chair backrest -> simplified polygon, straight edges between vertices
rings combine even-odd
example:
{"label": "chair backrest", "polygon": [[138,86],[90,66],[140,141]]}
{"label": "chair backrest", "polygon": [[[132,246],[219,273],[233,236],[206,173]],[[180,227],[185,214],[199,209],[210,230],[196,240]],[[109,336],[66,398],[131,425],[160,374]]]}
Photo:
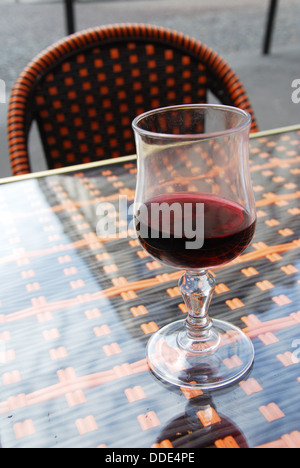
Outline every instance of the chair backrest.
{"label": "chair backrest", "polygon": [[130,122],[139,114],[154,108],[187,103],[206,103],[208,91],[213,93],[219,102],[245,109],[253,116],[251,132],[258,131],[253,110],[242,83],[225,61],[215,52],[200,42],[178,32],[155,26],[140,24],[125,24],[104,26],[83,31],[62,39],[37,56],[21,73],[13,87],[8,110],[8,140],[13,175],[31,172],[28,144],[28,136],[33,120],[37,122],[48,167],[55,168],[135,153],[134,137]]}

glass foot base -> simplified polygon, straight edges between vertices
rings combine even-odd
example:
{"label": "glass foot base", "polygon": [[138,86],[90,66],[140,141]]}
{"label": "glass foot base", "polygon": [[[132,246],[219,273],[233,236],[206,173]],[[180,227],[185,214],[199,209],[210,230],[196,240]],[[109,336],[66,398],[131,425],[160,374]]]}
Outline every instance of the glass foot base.
{"label": "glass foot base", "polygon": [[224,321],[212,319],[212,331],[213,341],[210,346],[194,347],[191,352],[187,346],[183,346],[186,320],[174,322],[164,327],[153,335],[148,342],[147,353],[148,365],[156,376],[165,381],[181,387],[208,390],[216,389],[230,384],[240,379],[250,368],[254,359],[254,350],[251,340],[238,328]]}

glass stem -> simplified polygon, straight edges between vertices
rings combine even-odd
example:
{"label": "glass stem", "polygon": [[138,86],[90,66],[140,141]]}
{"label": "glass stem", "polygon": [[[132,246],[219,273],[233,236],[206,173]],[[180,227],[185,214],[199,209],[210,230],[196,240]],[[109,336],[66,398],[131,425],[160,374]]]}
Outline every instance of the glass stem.
{"label": "glass stem", "polygon": [[178,345],[184,349],[188,349],[192,352],[196,352],[201,353],[211,351],[219,345],[220,341],[218,334],[212,328],[212,321],[208,315],[208,311],[215,288],[215,281],[212,275],[207,271],[201,271],[199,272],[186,272],[181,278],[179,282],[179,287],[187,308],[188,314],[185,325],[184,331],[179,334],[178,341]]}

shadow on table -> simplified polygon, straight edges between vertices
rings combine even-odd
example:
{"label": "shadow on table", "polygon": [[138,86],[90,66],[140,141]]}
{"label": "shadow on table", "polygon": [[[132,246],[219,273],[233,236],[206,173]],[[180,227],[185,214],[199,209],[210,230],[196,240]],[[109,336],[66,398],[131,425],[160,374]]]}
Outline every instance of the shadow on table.
{"label": "shadow on table", "polygon": [[170,441],[174,448],[249,448],[246,440],[240,429],[230,420],[217,412],[211,396],[209,395],[200,395],[190,399],[185,409],[185,413],[173,420],[164,428],[157,439],[156,443],[161,445],[164,441]]}

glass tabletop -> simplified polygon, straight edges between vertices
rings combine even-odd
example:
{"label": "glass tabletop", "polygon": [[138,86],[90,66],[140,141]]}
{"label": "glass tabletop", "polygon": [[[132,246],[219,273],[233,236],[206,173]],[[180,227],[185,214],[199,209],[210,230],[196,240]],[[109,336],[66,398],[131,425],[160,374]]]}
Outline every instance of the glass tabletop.
{"label": "glass tabletop", "polygon": [[[177,284],[181,273],[160,264],[145,253],[134,236],[131,223],[131,208],[134,198],[136,178],[135,158],[129,158],[42,176],[16,179],[0,186],[0,261],[1,279],[0,304],[0,359],[1,367],[0,390],[0,443],[3,448],[22,447],[176,448],[300,447],[300,311],[299,162],[300,129],[263,134],[251,138],[251,169],[257,205],[258,224],[254,240],[249,248],[234,262],[215,271],[217,286],[210,312],[212,317],[229,321],[242,329],[252,340],[255,350],[255,363],[244,380],[227,388],[209,393],[177,388],[158,381],[149,371],[145,357],[145,348],[150,335],[169,322],[185,316],[186,312]],[[104,225],[103,214],[107,223],[117,228],[108,235],[100,235]],[[238,366],[233,358],[226,366]],[[129,213],[124,217],[124,206]]]}

